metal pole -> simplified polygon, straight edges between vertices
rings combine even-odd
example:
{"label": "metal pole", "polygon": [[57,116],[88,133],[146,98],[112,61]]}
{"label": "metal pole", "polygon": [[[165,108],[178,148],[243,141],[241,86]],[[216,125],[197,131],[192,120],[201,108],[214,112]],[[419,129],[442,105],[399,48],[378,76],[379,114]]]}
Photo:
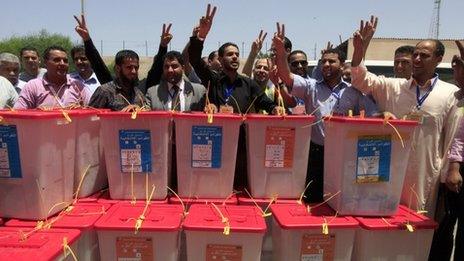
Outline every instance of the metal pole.
{"label": "metal pole", "polygon": [[123,50],[125,50],[125,40],[123,40]]}
{"label": "metal pole", "polygon": [[100,43],[100,53],[102,57],[103,55],[103,40],[101,40]]}
{"label": "metal pole", "polygon": [[145,45],[146,57],[148,57],[148,42],[149,41],[145,40]]}

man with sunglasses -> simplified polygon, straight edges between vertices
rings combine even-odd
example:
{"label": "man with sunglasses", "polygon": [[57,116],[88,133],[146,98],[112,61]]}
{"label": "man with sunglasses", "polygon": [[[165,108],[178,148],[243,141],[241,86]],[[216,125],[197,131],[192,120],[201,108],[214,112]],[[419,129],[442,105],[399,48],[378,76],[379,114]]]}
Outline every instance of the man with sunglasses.
{"label": "man with sunglasses", "polygon": [[294,51],[288,58],[287,62],[284,44],[284,33],[285,27],[277,24],[277,34],[273,37],[273,42],[276,49],[276,59],[278,75],[287,87],[288,92],[284,87],[282,93],[283,100],[291,100],[294,96],[304,100],[306,113],[316,116],[316,124],[312,126],[312,130],[309,161],[310,166],[307,177],[307,183],[313,181],[306,196],[306,201],[311,202],[321,202],[323,198],[324,134],[324,126],[322,120],[323,117],[331,114],[348,115],[350,109],[355,115],[364,110],[367,116],[372,114],[376,111],[373,102],[342,79],[342,70],[345,59],[345,54],[338,49],[329,49],[324,52],[321,59],[322,80],[316,80],[307,76],[307,64],[306,55],[300,51]]}

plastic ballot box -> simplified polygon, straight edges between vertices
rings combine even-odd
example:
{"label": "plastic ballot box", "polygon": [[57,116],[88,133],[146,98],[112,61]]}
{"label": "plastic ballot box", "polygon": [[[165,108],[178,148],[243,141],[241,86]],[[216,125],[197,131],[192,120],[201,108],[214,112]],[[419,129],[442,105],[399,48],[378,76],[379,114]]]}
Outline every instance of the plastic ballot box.
{"label": "plastic ballot box", "polygon": [[178,260],[179,254],[179,242],[183,212],[181,205],[154,204],[139,203],[133,204],[126,202],[122,202],[112,206],[106,215],[101,217],[97,222],[95,226],[98,233],[101,260],[159,260],[174,261]]}
{"label": "plastic ballot box", "polygon": [[170,174],[171,146],[170,140],[171,136],[171,116],[170,112],[154,111],[149,112],[140,112],[136,114],[127,112],[108,112],[99,114],[101,122],[101,133],[108,177],[110,196],[113,199],[146,199],[148,192],[151,188],[153,184],[156,188],[152,199],[165,199],[167,195],[167,187]]}
{"label": "plastic ballot box", "polygon": [[[108,187],[108,181],[105,162],[101,143],[100,132],[101,127],[99,113],[106,111],[107,110],[86,109],[70,110],[70,117],[77,120],[76,137],[75,175],[74,178],[74,190],[76,193],[79,188],[78,197],[81,198],[87,197],[107,187]],[[78,115],[78,117],[74,117],[74,113]]]}
{"label": "plastic ballot box", "polygon": [[274,221],[272,230],[273,248],[273,260],[287,260],[291,261],[295,260],[338,260],[336,261],[351,260],[355,232],[359,227],[358,223],[352,216],[337,216],[337,213],[325,204],[317,206],[308,206],[297,204],[275,204],[271,206]]}
{"label": "plastic ballot box", "polygon": [[78,243],[81,231],[70,229],[54,229],[40,230],[36,231],[32,228],[10,227],[0,227],[0,260],[31,261],[29,260],[40,261],[47,261],[51,260],[56,261],[74,261],[73,254],[77,253]]}
{"label": "plastic ballot box", "polygon": [[400,199],[408,160],[411,149],[411,139],[418,122],[402,120],[387,120],[376,118],[327,117],[324,123],[325,127],[324,170],[324,193],[328,195],[336,195],[327,203],[341,215],[388,216],[396,213]]}
{"label": "plastic ballot box", "polygon": [[305,188],[305,183],[311,135],[311,125],[314,120],[314,116],[305,116],[301,115],[289,116],[281,116],[257,115],[248,115],[245,120],[247,137],[248,176],[250,192],[253,197],[260,198],[270,198],[276,195],[280,198],[298,198]]}
{"label": "plastic ballot box", "polygon": [[173,115],[175,124],[176,141],[178,193],[180,197],[193,198],[226,198],[232,193],[233,185],[239,132],[239,128],[242,122],[242,117],[230,114],[215,114],[208,120],[209,115],[202,113],[181,113]]}
{"label": "plastic ballot box", "polygon": [[187,260],[240,260],[259,261],[261,257],[261,249],[263,237],[266,229],[265,221],[260,212],[255,207],[247,206],[211,205],[192,205],[186,218],[183,224],[186,237],[187,247]]}
{"label": "plastic ballot box", "polygon": [[353,260],[410,260],[415,261],[427,260],[434,232],[437,225],[434,221],[403,206],[400,206],[396,214],[390,217],[378,218],[380,217],[355,217],[359,222],[362,229],[356,231],[355,244],[353,256]]}
{"label": "plastic ballot box", "polygon": [[68,121],[61,112],[21,111],[0,111],[0,217],[40,220],[55,214],[63,209],[67,205],[59,203],[72,201],[73,192],[76,125],[75,121]]}
{"label": "plastic ballot box", "polygon": [[52,228],[67,229],[77,229],[81,231],[81,235],[77,245],[77,250],[75,253],[79,260],[84,261],[100,260],[97,232],[94,229],[94,224],[102,215],[106,214],[106,212],[111,205],[109,204],[87,203],[77,203],[77,204],[69,207],[62,212],[55,216],[51,217],[45,222],[41,224],[34,221],[27,221],[15,219],[12,219],[5,224],[8,227],[26,227],[37,228],[39,224],[40,224],[41,228],[45,230]]}

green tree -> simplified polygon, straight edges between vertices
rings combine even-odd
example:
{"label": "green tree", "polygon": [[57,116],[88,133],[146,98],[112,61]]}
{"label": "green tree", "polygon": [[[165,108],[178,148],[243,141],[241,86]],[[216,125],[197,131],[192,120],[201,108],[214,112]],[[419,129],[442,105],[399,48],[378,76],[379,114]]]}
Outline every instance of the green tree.
{"label": "green tree", "polygon": [[[23,36],[13,36],[6,39],[0,40],[0,53],[4,52],[8,52],[19,56],[19,53],[22,48],[27,46],[36,48],[39,52],[40,57],[46,48],[53,45],[57,45],[62,47],[68,51],[68,55],[70,55],[70,50],[72,49],[73,45],[69,37],[58,34],[51,34],[44,29],[43,29],[37,33],[35,33]],[[74,71],[74,65],[70,62],[70,71]]]}

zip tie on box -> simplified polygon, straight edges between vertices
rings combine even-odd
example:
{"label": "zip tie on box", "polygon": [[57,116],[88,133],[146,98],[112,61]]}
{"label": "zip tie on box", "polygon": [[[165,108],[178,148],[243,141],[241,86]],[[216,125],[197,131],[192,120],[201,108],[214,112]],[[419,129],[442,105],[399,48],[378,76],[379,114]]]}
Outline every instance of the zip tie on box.
{"label": "zip tie on box", "polygon": [[414,189],[415,185],[414,183],[411,187],[410,185],[410,189],[412,193],[410,194],[408,207],[409,209],[413,209],[412,206],[412,196],[414,195],[416,199],[416,213],[420,214],[424,214],[428,212],[421,206],[419,197],[415,190]]}
{"label": "zip tie on box", "polygon": [[174,194],[175,197],[179,200],[181,204],[183,209],[183,214],[185,218],[188,214],[188,212],[185,205],[183,201],[175,191],[173,190],[168,186],[167,185],[167,189]]}
{"label": "zip tie on box", "polygon": [[353,117],[353,111],[352,110],[348,110],[348,117],[351,117],[349,118]]}
{"label": "zip tie on box", "polygon": [[[248,113],[254,104],[255,101],[257,100],[258,96],[263,95],[261,94],[256,96],[255,96],[250,105],[248,106],[247,110],[246,110],[244,115],[241,116],[245,117],[242,119],[245,120],[245,118]],[[238,103],[237,105],[238,109],[240,110],[239,106],[238,108]]]}
{"label": "zip tie on box", "polygon": [[329,233],[329,224],[338,216],[338,212],[335,213],[335,214],[329,222],[328,223],[327,219],[324,217],[323,216],[324,222],[322,225],[322,232],[324,235],[328,235]]}
{"label": "zip tie on box", "polygon": [[230,224],[228,218],[223,215],[223,214],[217,206],[213,203],[210,204],[214,207],[221,217],[221,222],[225,225],[224,228],[223,234],[227,236],[230,235]]}
{"label": "zip tie on box", "polygon": [[235,195],[237,194],[234,192],[233,192],[230,194],[223,200],[222,205],[226,205],[227,200],[228,200],[234,196]]}
{"label": "zip tie on box", "polygon": [[336,196],[342,192],[340,190],[328,198],[324,201],[312,207],[309,205],[307,205],[307,212],[310,213],[311,213],[311,210],[315,208],[319,207],[325,204],[329,201]]}
{"label": "zip tie on box", "polygon": [[409,223],[409,219],[405,225],[408,231],[410,232],[414,232],[414,227]]}
{"label": "zip tie on box", "polygon": [[65,110],[61,110],[61,112],[63,116],[67,122],[67,123],[71,123],[72,121],[72,120],[69,115]]}
{"label": "zip tie on box", "polygon": [[404,141],[401,135],[397,129],[394,125],[390,123],[387,117],[385,117],[384,121],[384,125],[388,125],[392,127],[396,134],[399,138],[401,143],[402,148],[406,148],[405,147]]}
{"label": "zip tie on box", "polygon": [[271,198],[270,202],[269,202],[264,211],[264,213],[267,213],[267,214],[264,214],[266,215],[262,217],[268,217],[272,215],[272,212],[270,212],[268,213],[267,212],[272,204],[276,202],[277,200],[278,195],[273,195]]}
{"label": "zip tie on box", "polygon": [[[210,85],[210,81],[208,81],[208,85],[207,85],[205,97],[206,97],[205,102],[205,106],[204,110],[206,112],[207,116],[207,122],[208,124],[212,124],[213,122],[213,111],[211,111],[210,106],[209,95]],[[207,108],[209,109],[205,110]]]}
{"label": "zip tie on box", "polygon": [[74,201],[73,204],[77,203],[78,199],[78,196],[80,191],[82,187],[83,182],[91,166],[90,164],[89,164],[84,171],[82,175],[78,184],[78,186],[74,195],[75,195]]}
{"label": "zip tie on box", "polygon": [[145,205],[144,209],[142,213],[137,219],[135,223],[135,229],[134,234],[137,234],[139,229],[141,228],[144,220],[145,220],[145,216],[148,209],[148,207],[152,198],[156,187],[154,186],[156,185],[152,185],[152,189],[149,198],[146,199]]}
{"label": "zip tie on box", "polygon": [[267,213],[264,211],[262,209],[257,203],[245,187],[244,190],[248,196],[252,201],[258,210],[261,212],[262,216],[263,217],[267,217],[272,215],[271,213]]}
{"label": "zip tie on box", "polygon": [[70,253],[71,255],[72,256],[74,261],[76,261],[78,260],[75,254],[72,249],[68,244],[68,242],[67,237],[64,237],[63,240],[63,245],[62,243],[64,255],[65,259]]}
{"label": "zip tie on box", "polygon": [[302,200],[306,191],[309,187],[310,185],[313,181],[314,180],[310,180],[303,191],[300,195],[299,199],[297,201],[298,204],[301,205],[303,204]]}

